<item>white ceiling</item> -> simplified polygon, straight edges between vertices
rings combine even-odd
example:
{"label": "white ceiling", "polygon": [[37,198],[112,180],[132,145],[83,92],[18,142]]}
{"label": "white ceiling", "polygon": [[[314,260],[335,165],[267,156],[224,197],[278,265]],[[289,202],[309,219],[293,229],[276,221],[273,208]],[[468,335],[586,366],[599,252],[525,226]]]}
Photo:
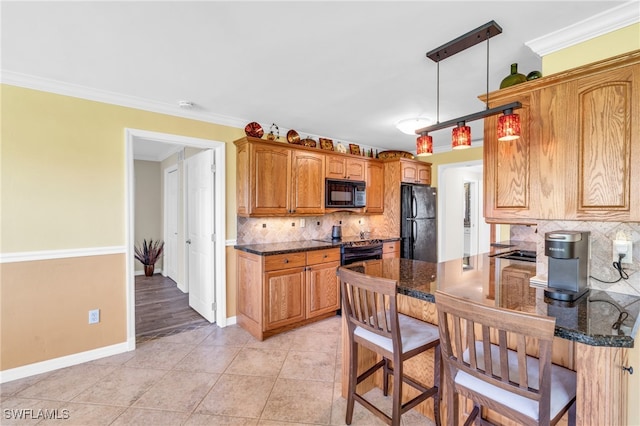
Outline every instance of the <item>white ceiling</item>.
{"label": "white ceiling", "polygon": [[[425,57],[425,53],[493,19],[503,28],[503,33],[490,40],[489,91],[496,90],[514,62],[522,74],[541,69],[541,57],[524,44],[579,23],[584,26],[597,24],[600,19],[587,19],[630,2],[612,1],[428,1],[392,2],[370,1],[338,2],[285,1],[111,2],[21,2],[1,1],[2,82],[39,88],[241,127],[251,121],[258,121],[267,133],[272,122],[278,124],[282,138],[288,129],[294,129],[302,136],[322,137],[383,149],[415,150],[415,137],[398,132],[393,123],[420,114],[436,119],[436,64]],[[440,62],[440,122],[485,109],[476,96],[486,93],[486,42]],[[449,149],[450,133],[450,128],[433,133],[436,152]],[[482,120],[471,123],[474,143],[481,143],[482,124]],[[195,104],[192,110],[179,109],[176,102],[187,99]]]}

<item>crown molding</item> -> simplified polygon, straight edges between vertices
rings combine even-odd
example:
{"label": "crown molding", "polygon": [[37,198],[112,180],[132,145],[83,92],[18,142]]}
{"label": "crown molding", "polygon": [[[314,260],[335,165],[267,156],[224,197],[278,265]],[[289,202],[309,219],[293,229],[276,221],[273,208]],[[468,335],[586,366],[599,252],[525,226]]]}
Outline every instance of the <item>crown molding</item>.
{"label": "crown molding", "polygon": [[557,51],[628,26],[640,22],[640,8],[637,0],[632,0],[611,9],[559,30],[529,41],[524,44],[541,57]]}
{"label": "crown molding", "polygon": [[244,128],[248,120],[219,115],[197,110],[197,106],[192,109],[181,109],[175,104],[153,101],[146,99],[84,86],[67,83],[56,80],[5,70],[0,70],[0,83],[16,86],[94,101],[169,115],[238,128]]}

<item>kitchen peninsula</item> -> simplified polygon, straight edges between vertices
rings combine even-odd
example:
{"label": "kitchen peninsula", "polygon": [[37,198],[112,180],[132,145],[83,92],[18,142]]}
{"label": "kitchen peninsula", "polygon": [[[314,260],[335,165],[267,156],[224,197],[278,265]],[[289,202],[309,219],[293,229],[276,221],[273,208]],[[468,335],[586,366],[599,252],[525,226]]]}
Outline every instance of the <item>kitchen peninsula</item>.
{"label": "kitchen peninsula", "polygon": [[[542,315],[548,315],[557,318],[552,362],[575,370],[578,376],[577,387],[577,425],[626,424],[626,391],[629,372],[622,367],[627,367],[627,348],[633,347],[639,325],[640,297],[594,290],[570,305],[545,300],[542,289],[536,288],[535,301],[524,297],[518,309]],[[347,267],[366,274],[398,280],[398,308],[400,312],[431,323],[437,323],[434,294],[438,290],[471,299],[479,303],[501,306],[499,294],[507,283],[495,281],[496,259],[487,254],[471,257],[465,266],[462,259],[449,261],[436,264],[405,259],[385,259],[362,262]],[[429,384],[433,378],[425,377],[431,369],[433,354],[421,355],[421,360],[409,366],[408,374]],[[346,393],[348,358],[348,347],[343,345],[343,397]],[[359,354],[359,365],[363,367],[371,362],[372,354],[362,349]],[[426,402],[418,407],[426,415],[432,418],[432,407]],[[621,322],[621,312],[625,312],[629,315]],[[376,379],[367,386],[380,386]],[[503,422],[499,417],[491,417],[494,421]],[[343,342],[347,339],[343,329]]]}

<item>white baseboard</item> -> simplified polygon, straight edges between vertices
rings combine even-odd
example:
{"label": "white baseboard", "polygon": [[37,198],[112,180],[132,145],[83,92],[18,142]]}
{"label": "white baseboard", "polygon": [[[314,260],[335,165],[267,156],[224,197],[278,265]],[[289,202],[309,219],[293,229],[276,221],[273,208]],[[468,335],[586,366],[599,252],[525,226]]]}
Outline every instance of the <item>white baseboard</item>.
{"label": "white baseboard", "polygon": [[[136,270],[134,273],[135,276],[139,276],[144,275],[144,270]],[[159,269],[154,269],[154,275],[157,274],[162,274],[163,272],[161,268],[157,268]]]}
{"label": "white baseboard", "polygon": [[[0,384],[44,373],[94,360],[135,350],[135,340],[127,340],[129,341],[117,344],[92,350],[66,356],[31,364],[11,369],[0,371]],[[237,316],[226,318],[226,324],[223,326],[228,326],[237,324]]]}
{"label": "white baseboard", "polygon": [[55,370],[114,355],[130,351],[135,348],[128,342],[121,343],[92,350],[61,357],[45,361],[35,363],[11,369],[0,371],[0,383],[3,383]]}

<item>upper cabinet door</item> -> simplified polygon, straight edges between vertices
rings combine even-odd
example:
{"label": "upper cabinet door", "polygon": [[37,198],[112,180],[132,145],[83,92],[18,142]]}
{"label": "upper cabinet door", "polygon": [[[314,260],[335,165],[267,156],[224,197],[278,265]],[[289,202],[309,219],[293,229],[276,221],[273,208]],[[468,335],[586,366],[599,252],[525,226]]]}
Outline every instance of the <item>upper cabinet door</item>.
{"label": "upper cabinet door", "polygon": [[[533,199],[533,186],[535,181],[531,176],[536,176],[537,164],[532,154],[535,150],[535,142],[529,137],[530,123],[530,94],[521,95],[514,99],[500,99],[499,104],[504,104],[519,100],[522,104],[522,108],[513,111],[520,115],[521,129],[521,135],[519,139],[508,141],[497,141],[497,126],[498,116],[490,116],[484,120],[484,156],[485,202],[485,216],[488,221],[523,222],[529,222],[533,218],[537,217],[537,200]],[[499,102],[494,100],[495,106]]]}
{"label": "upper cabinet door", "polygon": [[576,210],[571,212],[576,219],[592,219],[628,221],[640,219],[640,103],[640,64],[612,70],[577,80],[577,114],[580,119],[576,130],[578,138]]}
{"label": "upper cabinet door", "polygon": [[401,182],[406,183],[413,183],[429,185],[431,184],[431,163],[427,163],[416,160],[411,160],[402,158],[404,159],[400,159],[401,169]]}
{"label": "upper cabinet door", "polygon": [[250,158],[253,162],[250,167],[251,181],[251,215],[281,215],[289,213],[290,187],[288,183],[291,175],[291,150],[286,147],[276,147],[265,145],[255,144],[251,146],[252,153]]}
{"label": "upper cabinet door", "polygon": [[324,214],[325,196],[324,174],[325,168],[325,156],[321,154],[312,153],[304,151],[294,151],[292,159],[291,176],[291,209],[289,213],[294,214]]}
{"label": "upper cabinet door", "polygon": [[384,209],[384,165],[380,162],[368,161],[366,167],[367,172],[366,177],[366,206],[365,213],[369,214],[378,213],[383,213]]}
{"label": "upper cabinet door", "polygon": [[365,181],[365,168],[366,160],[335,155],[326,155],[326,178],[333,179],[341,179],[361,181]]}

